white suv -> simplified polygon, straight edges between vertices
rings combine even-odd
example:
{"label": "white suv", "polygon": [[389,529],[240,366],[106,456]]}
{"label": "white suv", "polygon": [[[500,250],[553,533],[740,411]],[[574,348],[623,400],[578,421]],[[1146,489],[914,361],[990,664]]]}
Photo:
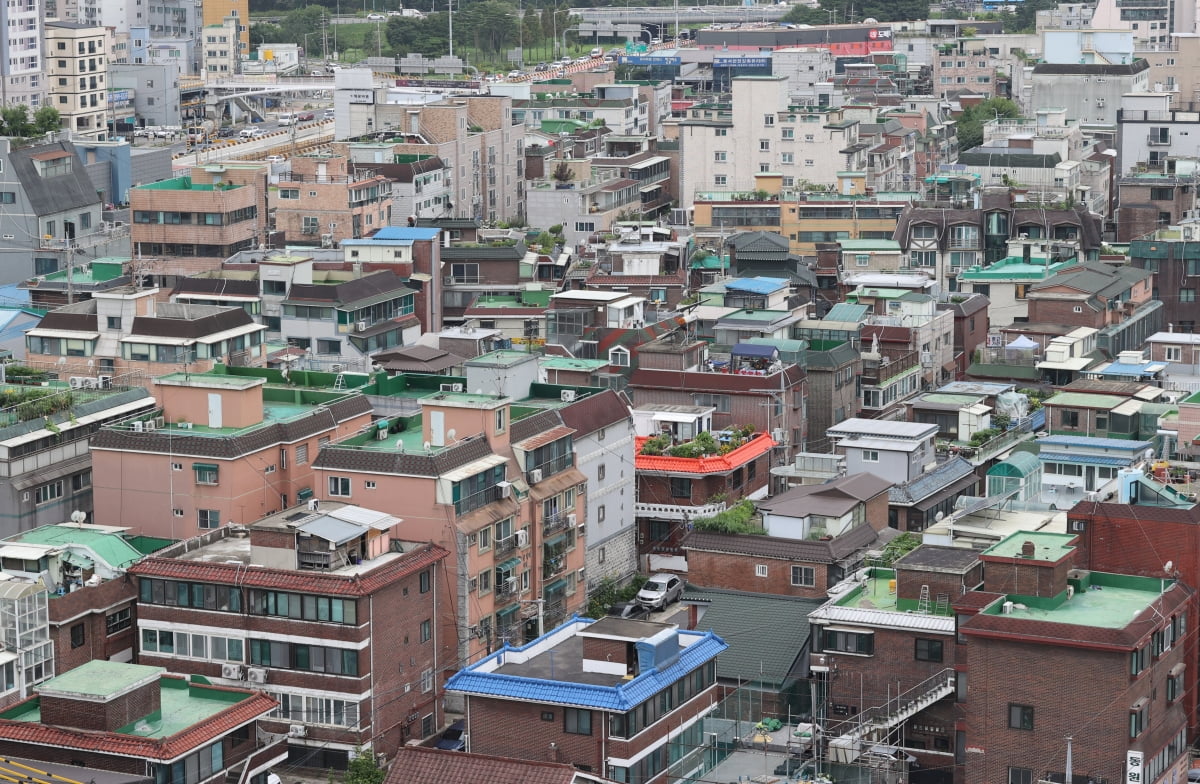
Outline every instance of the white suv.
{"label": "white suv", "polygon": [[640,604],[655,610],[665,609],[668,605],[677,601],[683,596],[684,582],[676,575],[665,573],[658,573],[648,579],[636,596],[636,601]]}

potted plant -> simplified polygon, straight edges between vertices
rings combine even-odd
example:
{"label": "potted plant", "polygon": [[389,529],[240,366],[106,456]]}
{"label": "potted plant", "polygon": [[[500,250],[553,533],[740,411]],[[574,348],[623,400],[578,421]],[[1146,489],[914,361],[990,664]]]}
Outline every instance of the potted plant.
{"label": "potted plant", "polygon": [[571,181],[576,177],[574,172],[566,161],[559,161],[553,170],[551,176],[554,181],[557,189],[569,189],[571,186]]}

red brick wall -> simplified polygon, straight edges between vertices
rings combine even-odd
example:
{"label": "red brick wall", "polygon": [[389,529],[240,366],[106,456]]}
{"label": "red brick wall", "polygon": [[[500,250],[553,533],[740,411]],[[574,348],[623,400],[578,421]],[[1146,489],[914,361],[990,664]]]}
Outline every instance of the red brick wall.
{"label": "red brick wall", "polygon": [[[607,715],[600,711],[592,711],[592,736],[569,734],[564,731],[564,708],[560,706],[492,699],[472,696],[468,698],[467,714],[470,737],[470,750],[474,753],[489,754],[530,760],[559,761],[575,765],[586,765],[596,772],[603,772],[602,740],[607,731]],[[542,720],[542,713],[552,715],[552,720]]]}
{"label": "red brick wall", "polygon": [[1067,587],[1067,578],[1069,571],[1075,567],[1075,558],[1069,558],[1052,566],[1044,563],[998,562],[988,561],[985,566],[985,591],[994,593],[1015,594],[1021,596],[1052,597],[1063,593]]}
{"label": "red brick wall", "polygon": [[631,650],[631,646],[627,641],[590,637],[582,637],[582,654],[584,659],[613,662],[627,663],[631,660],[636,661],[636,652]]}
{"label": "red brick wall", "polygon": [[[63,672],[94,659],[107,659],[124,650],[136,646],[132,614],[136,592],[134,582],[116,578],[93,587],[86,587],[52,599],[49,604],[51,631],[55,646],[56,671]],[[106,628],[106,617],[124,608],[131,609],[131,626],[108,636]],[[84,643],[73,648],[70,629],[78,624],[84,624]]]}
{"label": "red brick wall", "polygon": [[[793,562],[765,557],[711,552],[685,548],[688,562],[689,583],[702,587],[744,591],[756,593],[811,598],[823,598],[826,594],[828,576],[826,564],[796,562],[795,565],[808,566],[814,569],[814,587],[795,586],[791,585],[791,568]],[[756,576],[755,566],[764,563],[767,567],[766,578]]]}
{"label": "red brick wall", "polygon": [[158,678],[105,703],[99,703],[44,694],[40,697],[41,720],[44,724],[82,729],[113,732],[120,728],[159,710],[161,705],[161,687]]}
{"label": "red brick wall", "polygon": [[[888,697],[913,687],[938,672],[955,665],[956,648],[953,635],[938,634],[934,632],[876,628],[874,632],[874,653],[870,656],[856,655],[829,650],[828,655],[837,665],[837,676],[830,684],[829,698],[831,705],[829,713],[831,722],[851,717],[854,711],[886,704]],[[943,641],[943,656],[941,662],[920,661],[915,658],[915,641],[919,638]],[[850,716],[839,715],[832,707],[833,703],[852,707]]]}
{"label": "red brick wall", "polygon": [[[1028,301],[1029,319],[1031,323],[1061,324],[1076,327],[1085,327],[1102,328],[1105,324],[1107,310],[1095,310],[1081,301],[1043,300],[1031,296]],[[1082,306],[1082,313],[1074,313],[1075,306]]]}
{"label": "red brick wall", "polygon": [[970,576],[965,578],[958,574],[912,569],[896,568],[897,598],[915,601],[920,599],[922,586],[928,586],[931,600],[935,602],[938,594],[947,594],[952,602],[963,593],[961,586],[965,583],[970,588],[974,588],[979,582],[978,578],[982,571],[982,566],[970,571]]}

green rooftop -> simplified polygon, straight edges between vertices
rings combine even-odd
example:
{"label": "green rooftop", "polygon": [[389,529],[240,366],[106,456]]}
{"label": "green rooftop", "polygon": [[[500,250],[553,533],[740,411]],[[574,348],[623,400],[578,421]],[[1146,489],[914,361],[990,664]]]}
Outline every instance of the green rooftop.
{"label": "green rooftop", "polygon": [[1062,270],[1080,263],[1074,258],[1056,263],[1034,260],[1027,262],[1019,257],[1005,257],[986,267],[971,267],[959,271],[959,279],[969,281],[1008,280],[1026,280],[1034,282],[1048,278]]}
{"label": "green rooftop", "polygon": [[[1082,626],[1116,629],[1123,628],[1148,607],[1167,589],[1174,584],[1173,580],[1095,572],[1086,572],[1083,579],[1069,581],[1075,594],[1069,599],[1065,592],[1057,597],[1045,598],[1009,595],[1008,600],[1013,602],[1009,618]],[[984,611],[990,615],[1004,615],[1004,602],[996,602]]]}
{"label": "green rooftop", "polygon": [[193,183],[191,176],[184,176],[142,185],[136,187],[143,190],[178,190],[199,191],[232,190],[243,186],[228,182],[218,184],[206,183]]}
{"label": "green rooftop", "polygon": [[1113,395],[1092,394],[1075,392],[1061,392],[1043,401],[1043,405],[1075,407],[1092,408],[1110,410],[1124,403],[1129,398]]}
{"label": "green rooftop", "polygon": [[518,365],[529,360],[531,355],[527,352],[508,349],[500,349],[479,356],[469,360],[468,364],[479,366],[497,366],[509,367]]}
{"label": "green rooftop", "polygon": [[610,363],[606,360],[596,359],[583,359],[571,357],[553,356],[547,356],[541,360],[541,366],[548,370],[571,371],[594,371],[605,367]]}
{"label": "green rooftop", "polygon": [[73,545],[83,548],[87,548],[112,567],[119,569],[136,562],[142,557],[142,553],[130,543],[120,534],[102,527],[92,525],[52,524],[25,531],[6,541],[51,546],[64,546]]}
{"label": "green rooftop", "polygon": [[[106,257],[105,259],[97,259],[89,264],[76,266],[73,271],[70,280],[73,285],[86,286],[98,283],[107,282],[122,276],[124,265],[131,260],[127,258]],[[67,270],[61,270],[44,276],[42,280],[47,283],[54,282],[67,282],[68,278]]]}
{"label": "green rooftop", "polygon": [[[984,551],[981,555],[1003,558],[1025,558],[1032,561],[1047,562],[1057,562],[1075,549],[1071,542],[1078,537],[1073,534],[1060,534],[1044,532],[1018,531]],[[1030,557],[1022,555],[1022,549],[1027,541],[1034,544],[1034,555]]]}
{"label": "green rooftop", "polygon": [[897,595],[891,584],[895,577],[894,569],[872,568],[868,571],[868,579],[835,602],[836,606],[860,609],[875,609],[896,611],[898,607]]}
{"label": "green rooftop", "polygon": [[842,239],[837,241],[843,251],[871,251],[871,250],[900,252],[900,243],[894,240],[878,239]]}
{"label": "green rooftop", "polygon": [[[166,738],[208,720],[249,697],[244,693],[219,690],[179,678],[159,676],[161,708],[117,730],[121,734],[157,739]],[[80,694],[94,699],[116,694],[163,671],[163,668],[99,660],[94,660],[40,684],[41,691]],[[19,704],[0,714],[0,719],[33,723],[40,722],[40,698],[36,697]]]}

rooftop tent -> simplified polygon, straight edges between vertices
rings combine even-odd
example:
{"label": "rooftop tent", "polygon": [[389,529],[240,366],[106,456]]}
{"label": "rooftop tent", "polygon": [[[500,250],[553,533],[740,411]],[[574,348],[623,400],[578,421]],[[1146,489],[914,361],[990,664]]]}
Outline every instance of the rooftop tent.
{"label": "rooftop tent", "polygon": [[1023,335],[1019,335],[1016,339],[1006,344],[1006,349],[1023,350],[1039,349],[1039,344],[1035,341]]}
{"label": "rooftop tent", "polygon": [[772,345],[763,345],[747,343],[738,343],[732,348],[731,355],[740,357],[768,359],[776,359],[778,355],[778,348]]}

